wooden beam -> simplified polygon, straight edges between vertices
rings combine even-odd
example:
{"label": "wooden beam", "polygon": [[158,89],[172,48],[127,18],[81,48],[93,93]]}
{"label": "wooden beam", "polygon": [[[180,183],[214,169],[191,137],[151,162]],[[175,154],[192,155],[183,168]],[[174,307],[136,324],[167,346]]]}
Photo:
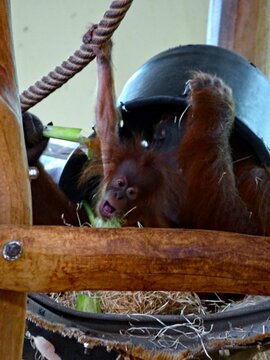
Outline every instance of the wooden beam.
{"label": "wooden beam", "polygon": [[37,226],[30,227],[12,226],[0,226],[0,249],[11,239],[16,239],[21,241],[23,245],[23,254],[21,258],[12,262],[0,258],[0,288],[12,291],[31,292],[42,292],[89,289],[104,290],[174,290],[183,291],[245,293],[270,295],[270,270],[269,266],[270,238],[222,232],[209,231],[170,229],[133,228],[111,229],[101,229]]}
{"label": "wooden beam", "polygon": [[[0,0],[0,32],[1,36],[0,47],[0,76],[1,80],[0,87],[0,170],[0,223],[5,224],[31,224],[31,211],[30,186],[28,178],[26,156],[20,122],[21,122],[20,107],[15,72],[12,40],[11,39],[10,14],[10,5],[8,0]],[[26,300],[26,294],[9,291],[0,291],[0,337],[1,341],[0,352],[0,360],[21,360],[22,354],[24,335]]]}
{"label": "wooden beam", "polygon": [[270,79],[270,30],[270,19],[269,15],[270,11],[270,0],[211,0],[210,4],[209,13],[208,24],[207,43],[213,45],[217,45],[237,52],[248,59],[253,63]]}

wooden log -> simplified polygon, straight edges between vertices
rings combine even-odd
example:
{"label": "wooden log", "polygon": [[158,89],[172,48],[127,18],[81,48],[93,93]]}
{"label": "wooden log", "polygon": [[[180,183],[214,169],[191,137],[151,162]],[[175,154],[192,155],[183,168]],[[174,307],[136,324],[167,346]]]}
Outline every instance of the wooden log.
{"label": "wooden log", "polygon": [[[14,62],[13,49],[11,38],[10,17],[10,5],[8,0],[0,0],[0,32],[1,36],[0,47],[0,76],[1,80],[0,87],[0,182],[0,223],[9,224],[31,224],[31,209],[30,186],[28,178],[26,156],[20,123],[20,107],[17,87],[16,82]],[[24,335],[26,300],[26,294],[7,291],[0,291],[0,337],[1,341],[0,352],[0,360],[18,360],[22,358],[22,352]]]}
{"label": "wooden log", "polygon": [[216,291],[221,292],[259,294],[270,295],[270,270],[269,266],[270,238],[222,232],[193,230],[167,229],[153,229],[149,228],[139,229],[132,228],[112,229],[100,229],[35,226],[31,227],[13,226],[0,226],[0,247],[11,239],[21,240],[23,244],[23,256],[18,260],[10,262],[0,258],[0,288],[13,291],[30,292],[42,292],[89,289],[104,290],[170,290],[208,292]]}
{"label": "wooden log", "polygon": [[270,19],[269,15],[270,11],[270,0],[212,0],[210,5],[208,23],[207,43],[213,45],[217,45],[237,52],[247,58],[259,68],[270,80],[270,69],[269,65],[270,59]]}

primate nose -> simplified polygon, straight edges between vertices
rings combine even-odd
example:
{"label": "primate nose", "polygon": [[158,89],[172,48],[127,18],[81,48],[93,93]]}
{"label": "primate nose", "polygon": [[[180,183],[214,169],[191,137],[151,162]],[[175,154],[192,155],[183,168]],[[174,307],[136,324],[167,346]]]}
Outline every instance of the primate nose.
{"label": "primate nose", "polygon": [[121,191],[117,190],[119,191],[115,191],[114,196],[117,200],[119,200],[123,199],[124,195],[124,193],[125,192]]}

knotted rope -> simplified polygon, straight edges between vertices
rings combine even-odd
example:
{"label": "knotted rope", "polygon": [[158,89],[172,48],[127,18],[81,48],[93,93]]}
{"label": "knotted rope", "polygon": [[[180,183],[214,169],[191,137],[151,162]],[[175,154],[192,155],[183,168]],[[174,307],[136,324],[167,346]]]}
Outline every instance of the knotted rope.
{"label": "knotted rope", "polygon": [[116,0],[111,3],[109,10],[105,12],[104,16],[92,33],[91,42],[82,44],[79,50],[78,50],[59,66],[58,66],[46,76],[31,86],[20,95],[20,99],[22,112],[26,111],[49,95],[51,93],[60,87],[70,79],[77,73],[81,71],[85,66],[95,58],[95,56],[91,48],[91,44],[102,46],[112,35],[119,25],[131,5],[132,0]]}

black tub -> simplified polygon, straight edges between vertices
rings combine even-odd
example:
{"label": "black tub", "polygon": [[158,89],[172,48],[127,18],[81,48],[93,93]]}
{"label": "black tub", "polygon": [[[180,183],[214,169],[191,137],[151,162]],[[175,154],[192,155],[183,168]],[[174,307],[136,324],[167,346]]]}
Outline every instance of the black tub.
{"label": "black tub", "polygon": [[216,75],[224,80],[232,89],[236,107],[236,117],[235,128],[252,146],[262,162],[270,164],[270,83],[260,70],[253,64],[238,54],[220,47],[205,45],[188,45],[174,48],[161,53],[152,58],[139,68],[128,81],[118,99],[118,105],[122,112],[123,118],[134,123],[138,121],[137,114],[158,108],[177,106],[181,107],[185,106],[185,97],[183,93],[186,82],[190,77],[192,71],[201,71]]}

